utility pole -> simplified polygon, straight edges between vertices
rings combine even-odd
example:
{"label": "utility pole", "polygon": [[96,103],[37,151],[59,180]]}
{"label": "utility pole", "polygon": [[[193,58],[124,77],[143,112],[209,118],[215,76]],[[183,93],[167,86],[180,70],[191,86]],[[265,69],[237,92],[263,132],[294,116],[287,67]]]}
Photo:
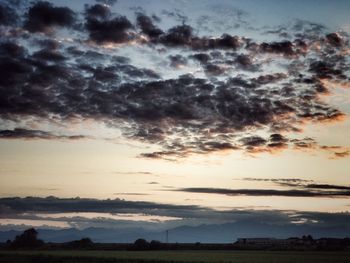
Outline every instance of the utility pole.
{"label": "utility pole", "polygon": [[169,239],[169,230],[166,230],[166,242],[168,245]]}

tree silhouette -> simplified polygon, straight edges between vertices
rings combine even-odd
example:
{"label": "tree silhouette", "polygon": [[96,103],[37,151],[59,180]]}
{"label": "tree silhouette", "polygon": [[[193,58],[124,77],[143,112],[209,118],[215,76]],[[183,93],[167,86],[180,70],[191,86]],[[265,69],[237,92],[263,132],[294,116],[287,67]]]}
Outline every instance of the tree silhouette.
{"label": "tree silhouette", "polygon": [[16,236],[15,240],[12,242],[11,243],[11,247],[16,248],[34,248],[42,246],[44,243],[43,241],[37,238],[38,232],[33,228],[31,228],[26,230],[20,235]]}
{"label": "tree silhouette", "polygon": [[93,242],[90,238],[81,238],[83,239],[72,241],[67,243],[67,246],[70,248],[88,248],[92,247],[94,243]]}
{"label": "tree silhouette", "polygon": [[158,250],[162,248],[162,244],[161,242],[156,240],[152,240],[149,245],[149,248],[152,250]]}
{"label": "tree silhouette", "polygon": [[137,250],[147,250],[149,247],[149,243],[144,239],[140,239],[142,238],[138,239],[134,242],[134,248]]}

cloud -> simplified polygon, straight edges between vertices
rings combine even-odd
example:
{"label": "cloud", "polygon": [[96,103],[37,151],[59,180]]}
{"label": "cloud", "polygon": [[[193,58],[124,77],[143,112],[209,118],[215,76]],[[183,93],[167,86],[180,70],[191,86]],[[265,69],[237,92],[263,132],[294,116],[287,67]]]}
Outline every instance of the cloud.
{"label": "cloud", "polygon": [[55,140],[59,139],[76,140],[81,139],[88,138],[87,136],[79,135],[57,135],[50,132],[38,130],[29,130],[20,128],[16,128],[12,130],[0,130],[0,139],[40,139]]}
{"label": "cloud", "polygon": [[190,56],[190,58],[194,59],[194,60],[198,61],[203,64],[205,64],[211,59],[209,55],[205,53],[197,53],[195,54]]}
{"label": "cloud", "polygon": [[334,145],[332,146],[323,145],[319,147],[321,148],[320,149],[325,151],[331,154],[330,160],[331,159],[336,159],[348,157],[350,154],[350,148],[345,146]]}
{"label": "cloud", "polygon": [[4,42],[0,43],[0,55],[4,57],[8,56],[14,58],[16,58],[23,57],[25,53],[25,48],[24,48],[16,43],[14,42],[6,41],[8,42]]}
{"label": "cloud", "polygon": [[44,49],[39,51],[38,51],[33,54],[33,57],[39,60],[50,61],[58,62],[63,61],[66,59],[63,55],[55,51],[53,51],[49,49]]}
{"label": "cloud", "polygon": [[[267,182],[271,182],[280,186],[289,187],[295,189],[299,189],[306,190],[304,189],[319,190],[350,190],[350,186],[344,185],[337,185],[331,184],[317,183],[312,180],[301,179],[297,178],[253,178],[247,177],[249,178],[244,178],[242,179],[246,181]],[[326,194],[330,194],[327,191]]]}
{"label": "cloud", "polygon": [[175,68],[179,68],[185,66],[187,63],[187,59],[184,57],[180,55],[170,55],[169,58],[170,62],[170,66]]}
{"label": "cloud", "polygon": [[237,65],[238,68],[241,69],[251,71],[256,71],[258,70],[260,65],[256,64],[254,64],[252,57],[249,55],[243,54],[241,54],[237,56],[234,61]]}
{"label": "cloud", "polygon": [[[324,34],[320,26],[304,21],[297,21],[291,39],[260,43],[244,36],[223,35],[210,37],[198,34],[191,24],[185,23],[162,30],[156,26],[157,19],[142,12],[136,13],[136,23],[125,16],[111,13],[110,4],[100,3],[86,6],[80,17],[67,7],[55,7],[47,2],[37,2],[30,6],[24,20],[24,27],[33,32],[28,34],[14,26],[6,27],[8,37],[0,39],[0,103],[0,119],[9,120],[26,129],[21,123],[25,119],[53,121],[64,123],[73,119],[77,121],[87,119],[106,123],[110,127],[120,129],[125,138],[153,144],[158,148],[151,152],[144,152],[140,157],[175,159],[195,154],[204,154],[240,150],[253,154],[261,152],[274,152],[289,148],[306,151],[323,149],[313,138],[293,138],[291,133],[302,132],[302,126],[310,122],[324,123],[342,120],[346,115],[334,105],[325,101],[323,97],[331,95],[331,90],[324,82],[326,78],[341,83],[347,82],[349,64],[343,51],[348,47],[348,37],[341,33]],[[69,37],[62,39],[49,35],[42,35],[55,27],[69,27]],[[327,150],[334,158],[347,157],[349,153],[346,147],[335,151]],[[310,31],[313,37],[295,36]],[[184,65],[190,73],[182,76]],[[171,65],[170,69],[161,65]]]}
{"label": "cloud", "polygon": [[16,24],[17,20],[18,20],[18,16],[15,10],[9,6],[7,4],[0,4],[0,25],[12,25]]}
{"label": "cloud", "polygon": [[108,42],[117,43],[125,43],[131,40],[133,40],[134,36],[131,31],[134,27],[127,17],[120,15],[113,17],[108,5],[97,4],[90,6],[86,6],[85,13],[85,27],[89,34],[89,39],[99,44],[110,43]]}
{"label": "cloud", "polygon": [[344,45],[344,41],[342,37],[337,33],[331,33],[327,35],[326,36],[326,41],[331,45],[337,47],[342,47]]}
{"label": "cloud", "polygon": [[336,64],[334,63],[322,61],[315,61],[310,64],[309,70],[310,72],[314,72],[317,76],[318,77],[322,79],[331,79],[334,77],[341,77],[343,74],[342,70],[337,68]]}
{"label": "cloud", "polygon": [[95,0],[96,2],[101,3],[106,5],[111,6],[115,5],[118,1],[119,0]]}
{"label": "cloud", "polygon": [[[271,226],[276,225],[285,227],[295,225],[314,228],[318,227],[331,228],[343,226],[347,226],[349,221],[350,213],[331,213],[298,211],[256,210],[247,207],[243,208],[241,207],[225,210],[216,210],[204,207],[187,205],[174,205],[137,201],[129,201],[118,199],[111,200],[109,199],[104,200],[80,198],[65,198],[49,197],[43,198],[33,197],[19,198],[21,197],[0,198],[0,213],[1,219],[8,219],[7,224],[11,225],[16,219],[25,220],[30,226],[30,222],[37,224],[43,220],[47,222],[65,222],[65,225],[81,228],[95,227],[116,228],[119,226],[123,228],[127,227],[150,228],[158,230],[172,228],[178,226],[197,226],[203,224],[217,224],[234,223],[256,226]],[[137,218],[141,216],[146,217],[160,218],[150,223],[147,219]],[[20,226],[12,226],[11,228],[20,228]],[[161,221],[160,222],[162,216],[166,221]],[[136,217],[130,221],[131,217]],[[5,225],[1,228],[9,227]],[[113,219],[116,217],[120,219]]]}
{"label": "cloud", "polygon": [[121,192],[117,193],[113,193],[113,195],[126,196],[146,196],[151,194],[141,193],[136,193],[124,192]]}
{"label": "cloud", "polygon": [[248,181],[258,181],[271,182],[282,183],[280,182],[287,183],[298,183],[298,184],[302,183],[313,182],[312,180],[308,180],[296,178],[261,178],[245,177],[247,178],[243,178],[243,180]]}
{"label": "cloud", "polygon": [[128,31],[133,28],[133,27],[130,21],[124,16],[115,17],[110,20],[106,19],[100,20],[94,17],[88,16],[85,26],[89,33],[90,39],[98,43],[112,42],[117,43],[122,43],[127,42],[133,39],[132,35]]}
{"label": "cloud", "polygon": [[59,198],[53,196],[44,198],[34,197],[18,198],[20,197],[11,198],[0,198],[0,208],[1,214],[7,213],[7,215],[24,213],[28,212],[47,213],[45,212],[56,213],[81,212],[131,213],[143,213],[161,215],[168,211],[169,213],[179,211],[180,214],[195,209],[201,210],[198,206],[188,205],[178,205],[164,204],[140,201],[128,201],[121,199],[109,199],[105,200],[82,198]]}
{"label": "cloud", "polygon": [[333,154],[337,157],[341,158],[346,157],[350,155],[350,151],[346,151],[342,152],[336,152]]}
{"label": "cloud", "polygon": [[249,147],[253,147],[258,146],[265,145],[266,141],[266,140],[261,137],[257,136],[253,136],[251,137],[245,137],[241,139],[241,140],[245,146]]}
{"label": "cloud", "polygon": [[315,140],[311,138],[305,138],[303,139],[292,139],[291,142],[294,143],[294,146],[299,149],[311,149],[317,147],[317,144]]}
{"label": "cloud", "polygon": [[101,19],[101,20],[110,18],[111,12],[108,6],[100,4],[96,4],[94,5],[85,7],[85,16],[89,18]]}
{"label": "cloud", "polygon": [[160,183],[153,181],[151,182],[150,182],[147,184],[155,185]]}
{"label": "cloud", "polygon": [[308,184],[304,187],[308,188],[317,189],[327,189],[344,190],[350,190],[350,186],[337,185],[325,184]]}
{"label": "cloud", "polygon": [[58,50],[61,45],[60,42],[54,39],[46,38],[48,39],[39,39],[35,41],[43,50],[49,50],[53,51],[54,50]]}
{"label": "cloud", "polygon": [[193,36],[193,29],[191,26],[187,25],[181,25],[169,29],[167,33],[165,35],[161,36],[160,42],[168,46],[188,46],[191,44]]}
{"label": "cloud", "polygon": [[44,1],[40,1],[31,6],[28,12],[24,27],[31,32],[46,32],[51,29],[51,27],[59,26],[60,27],[71,27],[75,21],[75,14],[70,8],[66,7],[55,7],[49,2]]}
{"label": "cloud", "polygon": [[281,41],[283,42],[279,42],[265,43],[265,42],[260,45],[260,48],[261,52],[280,54],[281,54],[285,56],[293,56],[296,54],[293,48],[293,44],[289,41]]}
{"label": "cloud", "polygon": [[321,191],[299,190],[285,190],[263,189],[237,189],[215,188],[183,188],[175,190],[178,191],[193,193],[217,194],[232,196],[241,196],[239,195],[248,196],[272,196],[295,197],[314,197],[333,198],[337,197],[348,198],[350,197],[350,191]]}
{"label": "cloud", "polygon": [[139,28],[140,28],[142,33],[146,35],[152,39],[156,39],[165,32],[163,32],[163,31],[154,25],[152,19],[144,14],[139,13],[137,16],[137,24]]}

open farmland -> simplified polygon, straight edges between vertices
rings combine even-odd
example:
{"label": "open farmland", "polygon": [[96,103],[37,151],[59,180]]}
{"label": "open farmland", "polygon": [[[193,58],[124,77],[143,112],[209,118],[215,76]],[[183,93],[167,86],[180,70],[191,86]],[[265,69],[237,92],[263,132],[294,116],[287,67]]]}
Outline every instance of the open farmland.
{"label": "open farmland", "polygon": [[122,263],[151,262],[221,262],[244,263],[290,263],[294,262],[303,263],[311,263],[315,262],[320,263],[350,263],[350,251],[331,252],[313,251],[304,252],[298,251],[14,251],[8,252],[3,250],[0,254],[0,262],[5,263],[81,263],[85,262],[92,263],[109,263],[118,262]]}

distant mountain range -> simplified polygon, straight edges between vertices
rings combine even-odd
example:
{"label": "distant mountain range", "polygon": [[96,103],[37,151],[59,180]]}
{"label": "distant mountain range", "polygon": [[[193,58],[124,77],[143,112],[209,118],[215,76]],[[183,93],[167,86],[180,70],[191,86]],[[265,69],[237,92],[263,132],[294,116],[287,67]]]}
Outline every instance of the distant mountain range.
{"label": "distant mountain range", "polygon": [[[301,224],[279,225],[260,224],[247,222],[236,222],[216,225],[182,226],[171,229],[169,229],[169,242],[190,243],[198,242],[207,243],[226,243],[235,242],[238,237],[266,237],[285,238],[306,235],[311,235],[315,238],[328,237],[335,237],[339,238],[350,237],[350,226],[332,227],[324,227]],[[107,229],[105,228],[87,228],[82,230],[71,228],[58,230],[48,229],[38,229],[39,234],[39,238],[47,242],[65,242],[80,239],[86,237],[91,238],[94,242],[109,243],[131,243],[140,238],[144,238],[148,240],[158,240],[165,243],[165,231],[151,231],[140,228]],[[4,242],[9,239],[13,240],[16,235],[22,233],[22,231],[9,230],[11,231],[0,231],[0,242]]]}

